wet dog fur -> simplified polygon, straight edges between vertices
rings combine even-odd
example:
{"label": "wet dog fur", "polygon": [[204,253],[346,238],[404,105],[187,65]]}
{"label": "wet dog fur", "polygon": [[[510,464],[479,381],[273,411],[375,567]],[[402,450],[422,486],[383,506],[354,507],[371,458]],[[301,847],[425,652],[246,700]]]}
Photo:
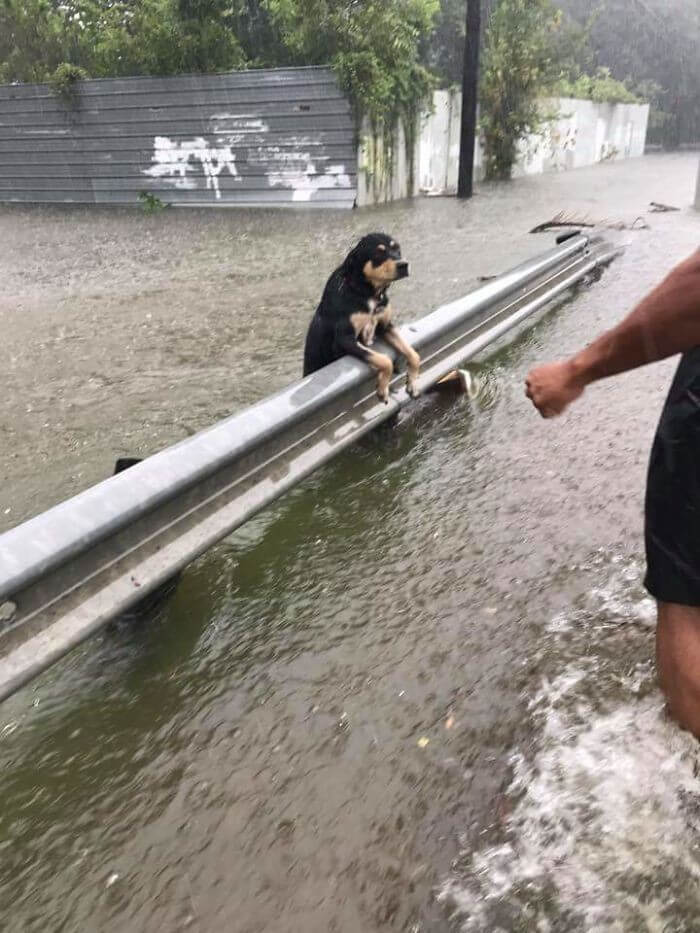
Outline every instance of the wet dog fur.
{"label": "wet dog fur", "polygon": [[372,349],[375,336],[379,336],[407,360],[407,391],[414,398],[417,394],[416,382],[420,366],[420,355],[401,337],[392,320],[393,313],[387,293],[392,282],[408,276],[408,263],[402,260],[400,246],[392,237],[382,233],[372,233],[363,237],[329,278],[307,333],[304,356],[304,376],[308,375],[348,354],[365,361],[377,372],[377,396],[388,403],[390,381],[393,374],[393,363],[390,356]]}

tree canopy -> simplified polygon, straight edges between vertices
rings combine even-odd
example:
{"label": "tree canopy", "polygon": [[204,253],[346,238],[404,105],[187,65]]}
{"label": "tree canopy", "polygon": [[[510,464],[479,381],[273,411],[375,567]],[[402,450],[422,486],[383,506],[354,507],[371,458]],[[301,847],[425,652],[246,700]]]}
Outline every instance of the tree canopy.
{"label": "tree canopy", "polygon": [[[651,138],[670,147],[700,139],[700,5],[696,0],[555,0],[554,5],[563,11],[559,26],[551,35],[551,57],[555,67],[549,74],[553,90],[601,100],[619,101],[640,98],[652,103]],[[436,25],[427,42],[427,59],[443,85],[460,83],[466,0],[442,0]],[[501,0],[483,0],[486,23]],[[512,35],[520,35],[516,27]]]}
{"label": "tree canopy", "polygon": [[48,80],[60,64],[68,63],[92,76],[157,75],[219,71],[258,66],[331,64],[356,107],[379,131],[402,115],[409,123],[433,86],[433,77],[423,59],[423,44],[431,32],[440,0],[137,0],[0,0],[0,82]]}
{"label": "tree canopy", "polygon": [[695,0],[558,0],[570,21],[578,25],[589,22],[587,43],[593,67],[609,68],[611,76],[623,82],[632,90],[652,101],[654,118],[652,130],[657,141],[675,146],[682,142],[696,142],[700,137],[700,4]]}

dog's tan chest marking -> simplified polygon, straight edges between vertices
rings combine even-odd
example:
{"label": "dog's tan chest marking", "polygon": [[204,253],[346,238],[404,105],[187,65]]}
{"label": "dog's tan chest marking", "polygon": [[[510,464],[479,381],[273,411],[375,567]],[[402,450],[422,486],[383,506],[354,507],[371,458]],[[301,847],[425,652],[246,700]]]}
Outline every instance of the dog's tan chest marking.
{"label": "dog's tan chest marking", "polygon": [[366,346],[373,346],[377,325],[387,326],[391,320],[391,307],[387,305],[380,305],[376,298],[371,297],[367,301],[367,311],[358,311],[351,315],[350,319],[356,338]]}
{"label": "dog's tan chest marking", "polygon": [[356,337],[359,337],[372,319],[372,315],[368,312],[355,312],[350,317],[350,321]]}
{"label": "dog's tan chest marking", "polygon": [[386,304],[379,313],[375,315],[375,319],[377,324],[381,324],[386,327],[391,322],[392,316],[392,311],[391,306],[388,304]]}

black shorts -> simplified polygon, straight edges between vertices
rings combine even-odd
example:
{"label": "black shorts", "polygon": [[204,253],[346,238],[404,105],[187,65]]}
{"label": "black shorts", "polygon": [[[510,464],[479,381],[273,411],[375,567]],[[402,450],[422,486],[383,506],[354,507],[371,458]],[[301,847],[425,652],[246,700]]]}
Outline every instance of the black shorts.
{"label": "black shorts", "polygon": [[647,559],[646,589],[658,601],[700,607],[700,347],[683,356],[663,410],[651,453],[647,487],[645,517],[645,536]]}

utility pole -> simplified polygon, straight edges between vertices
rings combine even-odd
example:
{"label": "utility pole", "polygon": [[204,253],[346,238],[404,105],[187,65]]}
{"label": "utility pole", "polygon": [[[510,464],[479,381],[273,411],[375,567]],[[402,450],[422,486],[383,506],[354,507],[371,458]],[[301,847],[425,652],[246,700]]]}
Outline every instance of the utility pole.
{"label": "utility pole", "polygon": [[470,198],[473,193],[473,179],[476,135],[481,17],[481,0],[467,0],[465,44],[463,70],[460,152],[458,183],[458,198]]}

